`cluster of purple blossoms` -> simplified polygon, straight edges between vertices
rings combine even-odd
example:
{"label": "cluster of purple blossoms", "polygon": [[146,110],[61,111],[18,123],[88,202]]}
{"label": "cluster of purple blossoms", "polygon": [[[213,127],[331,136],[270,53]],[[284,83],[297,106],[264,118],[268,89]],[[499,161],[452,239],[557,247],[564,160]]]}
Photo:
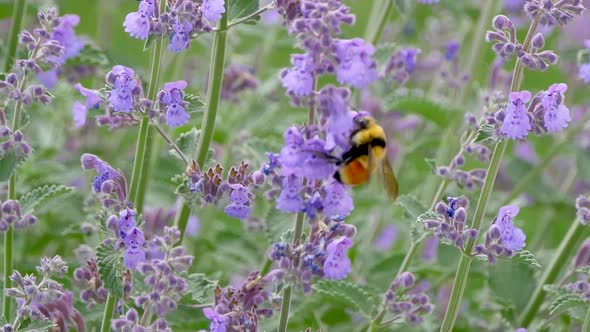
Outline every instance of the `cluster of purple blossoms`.
{"label": "cluster of purple blossoms", "polygon": [[111,208],[116,211],[120,211],[126,206],[127,198],[127,187],[126,180],[121,171],[115,170],[111,165],[92,154],[85,153],[81,157],[81,165],[84,170],[94,170],[99,174],[94,177],[92,184],[93,191],[100,197],[103,207],[107,208]]}
{"label": "cluster of purple blossoms", "polygon": [[157,319],[152,323],[148,323],[148,326],[143,326],[140,320],[139,314],[136,309],[130,308],[125,315],[117,319],[114,319],[112,325],[113,330],[119,332],[135,331],[142,332],[154,331],[165,332],[172,332],[172,331],[165,319]]}
{"label": "cluster of purple blossoms", "polygon": [[420,324],[423,320],[422,316],[431,312],[434,306],[430,303],[430,298],[424,292],[419,285],[415,285],[415,276],[409,272],[403,272],[393,280],[389,288],[385,294],[385,306],[394,316],[390,321],[394,322],[403,319],[408,323],[412,325]]}
{"label": "cluster of purple blossoms", "polygon": [[0,232],[6,232],[11,226],[17,229],[21,229],[26,228],[34,224],[38,221],[37,217],[30,213],[23,214],[20,203],[15,200],[8,200],[1,203],[0,216]]}
{"label": "cluster of purple blossoms", "polygon": [[[73,328],[80,331],[85,331],[85,323],[81,314],[73,306],[73,301],[72,294],[63,287],[55,278],[63,278],[68,270],[67,264],[62,260],[60,256],[55,256],[52,258],[45,257],[41,259],[40,265],[36,267],[37,275],[29,275],[22,276],[20,272],[16,271],[10,276],[10,278],[14,287],[5,289],[6,295],[15,299],[18,303],[17,312],[17,321],[21,322],[27,319],[34,321],[44,321],[48,320],[56,324],[62,332]],[[6,325],[3,330],[6,331]]]}
{"label": "cluster of purple blossoms", "polygon": [[488,124],[496,128],[500,137],[505,137],[510,139],[519,140],[525,139],[531,131],[538,134],[558,132],[567,128],[571,118],[569,109],[563,104],[564,98],[564,94],[568,86],[564,83],[552,84],[546,91],[541,91],[531,99],[531,93],[525,90],[520,92],[510,92],[508,104],[504,108],[487,116],[486,121]]}
{"label": "cluster of purple blossoms", "polygon": [[[141,307],[148,316],[157,315],[156,325],[158,332],[162,329],[168,331],[168,325],[164,319],[167,313],[176,309],[178,300],[188,292],[188,285],[185,279],[179,275],[186,272],[192,263],[194,257],[186,254],[183,246],[176,246],[180,239],[180,231],[175,227],[165,227],[163,236],[156,236],[151,240],[160,253],[159,258],[153,258],[149,261],[138,262],[137,269],[144,278],[146,290],[142,293],[134,297],[136,306]],[[149,326],[141,326],[137,319],[132,319],[138,314],[134,309],[130,309],[125,316],[112,322],[113,328],[117,331],[126,331],[132,328],[149,331]],[[151,322],[151,318],[146,321]]]}
{"label": "cluster of purple blossoms", "polygon": [[454,181],[462,188],[469,190],[473,190],[482,186],[486,176],[486,170],[482,168],[479,168],[468,171],[461,169],[465,163],[465,154],[476,156],[482,163],[489,163],[490,151],[486,146],[476,143],[471,143],[462,147],[461,151],[453,158],[449,166],[439,166],[436,170],[436,174],[450,181]]}
{"label": "cluster of purple blossoms", "polygon": [[106,224],[107,228],[113,231],[116,237],[105,240],[109,244],[113,245],[117,248],[125,248],[124,259],[124,263],[125,267],[132,269],[136,268],[138,264],[146,261],[145,244],[145,238],[142,231],[137,226],[137,222],[135,218],[137,212],[127,207],[119,212],[119,216],[112,215],[107,220]]}
{"label": "cluster of purple blossoms", "polygon": [[583,225],[589,225],[590,223],[590,200],[588,197],[582,196],[580,195],[576,200],[577,217]]}
{"label": "cluster of purple blossoms", "polygon": [[454,40],[450,40],[445,47],[445,53],[444,58],[443,67],[440,74],[443,80],[447,86],[453,89],[457,89],[461,87],[469,78],[469,74],[462,71],[462,66],[458,54],[459,54],[460,44]]}
{"label": "cluster of purple blossoms", "polygon": [[299,244],[295,247],[285,242],[279,242],[274,244],[269,254],[269,258],[277,263],[278,267],[288,275],[300,281],[303,291],[307,293],[311,291],[311,285],[314,275],[318,277],[333,280],[338,280],[346,278],[351,271],[351,262],[347,255],[348,250],[353,246],[352,240],[356,233],[356,228],[343,222],[335,221],[331,221],[326,224],[321,221],[317,221],[312,226],[309,240],[305,243]]}
{"label": "cluster of purple blossoms", "polygon": [[191,105],[184,98],[187,81],[178,81],[165,83],[162,90],[157,93],[157,102],[145,98],[141,82],[132,69],[121,65],[117,65],[105,76],[108,88],[105,101],[98,91],[85,88],[79,84],[75,86],[82,96],[86,98],[85,103],[75,102],[73,108],[73,116],[76,127],[81,127],[86,124],[88,111],[92,109],[96,109],[102,104],[108,104],[105,114],[96,117],[97,124],[101,126],[107,125],[112,128],[116,128],[138,124],[139,120],[134,114],[146,114],[152,119],[158,119],[173,128],[188,123],[190,116],[186,109]]}
{"label": "cluster of purple blossoms", "polygon": [[[303,0],[299,4],[296,13],[288,23],[290,32],[297,35],[301,46],[307,53],[292,55],[291,60],[293,67],[286,69],[281,72],[282,83],[295,104],[301,104],[304,98],[313,94],[316,77],[322,74],[335,74],[338,82],[358,88],[362,88],[367,86],[378,78],[376,63],[371,57],[376,52],[372,45],[359,38],[345,40],[336,38],[341,32],[341,24],[352,25],[356,17],[349,13],[349,8],[342,4],[340,0],[329,1]],[[294,5],[287,1],[276,3],[280,12],[292,12]]]}
{"label": "cluster of purple blossoms", "polygon": [[103,283],[98,272],[98,266],[95,258],[92,258],[86,261],[86,265],[78,268],[74,271],[74,282],[77,287],[81,289],[80,298],[82,302],[87,303],[88,308],[97,304],[105,303],[109,292],[103,287]]}
{"label": "cluster of purple blossoms", "polygon": [[410,47],[404,47],[396,50],[389,59],[386,65],[385,70],[385,76],[392,78],[400,84],[403,84],[408,81],[411,76],[415,71],[417,67],[417,58],[420,53],[421,55],[421,50],[416,48]]}
{"label": "cluster of purple blossoms", "polygon": [[554,3],[552,0],[525,0],[524,9],[528,16],[532,19],[536,17],[540,17],[540,24],[546,26],[552,26],[556,24],[566,25],[582,13],[585,9],[582,0],[561,0]]}
{"label": "cluster of purple blossoms", "polygon": [[542,33],[537,33],[532,39],[532,44],[530,50],[524,50],[523,45],[519,43],[516,34],[515,24],[506,16],[500,15],[493,18],[493,31],[487,31],[486,36],[486,40],[495,44],[491,47],[497,55],[505,60],[509,60],[515,55],[519,58],[523,65],[530,69],[544,71],[548,66],[556,64],[559,57],[551,50],[541,51],[545,45],[545,40]]}
{"label": "cluster of purple blossoms", "polygon": [[475,255],[485,255],[490,263],[494,263],[497,257],[511,257],[525,246],[526,236],[522,230],[513,224],[513,218],[519,213],[519,207],[514,205],[509,205],[501,208],[485,236],[485,243],[482,245],[476,245],[474,252]]}
{"label": "cluster of purple blossoms", "polygon": [[590,84],[590,59],[587,58],[590,56],[590,39],[584,41],[584,43],[585,49],[579,52],[578,57],[581,61],[584,57],[588,59],[581,63],[578,63],[579,67],[578,72],[578,76],[584,83],[589,84]]}
{"label": "cluster of purple blossoms", "polygon": [[240,331],[251,332],[258,331],[258,317],[269,317],[273,315],[273,311],[272,307],[262,306],[271,299],[272,293],[266,288],[278,279],[283,278],[283,273],[278,270],[273,270],[263,277],[257,272],[251,272],[238,288],[231,287],[221,288],[217,287],[214,292],[215,296],[213,307],[208,307],[203,310],[204,315],[211,321],[210,326],[210,332]]}
{"label": "cluster of purple blossoms", "polygon": [[197,163],[193,162],[187,169],[186,173],[188,177],[188,189],[185,194],[187,199],[201,205],[212,205],[216,204],[225,197],[229,197],[229,204],[225,206],[224,211],[228,216],[242,220],[246,220],[250,215],[252,207],[252,203],[255,197],[250,188],[258,186],[264,183],[265,177],[261,171],[250,172],[248,164],[242,161],[238,166],[232,166],[229,171],[226,178],[223,177],[223,168],[219,164],[203,172]]}
{"label": "cluster of purple blossoms", "polygon": [[132,37],[140,39],[147,39],[151,34],[159,36],[167,35],[169,39],[168,49],[172,52],[180,52],[189,47],[190,40],[195,38],[199,34],[205,32],[211,32],[215,23],[221,19],[223,13],[225,13],[225,0],[204,0],[200,1],[188,0],[179,0],[167,3],[167,11],[159,13],[159,0],[140,0],[138,11],[129,13],[126,17],[123,25],[127,33]]}
{"label": "cluster of purple blossoms", "polygon": [[0,80],[0,90],[10,99],[14,101],[19,101],[26,106],[30,106],[35,103],[46,105],[52,102],[53,98],[45,86],[34,84],[25,85],[26,81],[23,72],[19,75],[15,73],[7,73],[4,80]]}
{"label": "cluster of purple blossoms", "polygon": [[464,197],[460,197],[456,198],[450,197],[447,204],[443,202],[439,202],[434,209],[435,214],[429,214],[422,222],[427,230],[432,231],[437,239],[442,242],[456,247],[463,251],[466,244],[469,239],[476,239],[478,234],[477,230],[466,227],[467,214],[466,211],[469,201]]}

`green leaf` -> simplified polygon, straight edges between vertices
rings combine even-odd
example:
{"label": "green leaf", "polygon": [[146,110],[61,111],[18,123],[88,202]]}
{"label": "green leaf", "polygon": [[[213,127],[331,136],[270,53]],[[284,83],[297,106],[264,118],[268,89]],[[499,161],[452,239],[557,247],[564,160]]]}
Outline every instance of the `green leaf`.
{"label": "green leaf", "polygon": [[435,175],[437,167],[436,160],[432,158],[425,158],[424,160],[431,170],[431,173]]}
{"label": "green leaf", "polygon": [[267,211],[264,219],[266,227],[266,234],[269,244],[273,244],[279,241],[281,241],[285,234],[291,230],[293,224],[292,220],[290,221],[287,214],[281,212],[272,205]]}
{"label": "green leaf", "polygon": [[18,330],[18,331],[27,332],[50,331],[53,327],[57,327],[55,323],[51,321],[46,319],[44,320],[35,320],[25,319],[27,320],[23,321],[21,326]]}
{"label": "green leaf", "polygon": [[81,51],[78,56],[67,60],[66,65],[70,66],[91,65],[95,65],[106,68],[112,66],[113,62],[107,53],[95,44],[91,42],[87,42],[84,47]]}
{"label": "green leaf", "polygon": [[[199,130],[193,127],[190,131],[182,133],[177,139],[175,143],[187,158],[194,155],[197,147],[197,142],[200,132]],[[178,153],[171,148],[170,153],[179,158]]]}
{"label": "green leaf", "polygon": [[391,97],[386,101],[386,108],[406,114],[411,113],[418,114],[442,128],[446,128],[451,122],[460,118],[463,113],[460,109],[453,107],[445,102],[437,100],[427,96],[421,91],[414,91],[414,90],[404,94],[398,94]]}
{"label": "green leaf", "polygon": [[203,112],[205,104],[205,102],[201,97],[200,95],[194,94],[189,94],[191,93],[184,95],[184,101],[188,102],[189,104],[186,108],[187,112],[191,113],[196,112]]}
{"label": "green leaf", "polygon": [[575,270],[576,273],[579,273],[584,274],[588,276],[590,276],[590,266],[584,266]]}
{"label": "green leaf", "polygon": [[188,290],[192,297],[192,300],[197,304],[201,304],[210,303],[214,300],[213,291],[218,284],[218,280],[210,280],[206,278],[205,274],[197,273],[188,276],[187,280],[188,286]]}
{"label": "green leaf", "polygon": [[364,316],[369,319],[375,314],[379,307],[379,298],[375,295],[371,294],[366,290],[353,283],[342,281],[336,281],[320,280],[312,286],[317,292],[324,294],[332,298],[343,300],[355,308]]}
{"label": "green leaf", "polygon": [[0,162],[0,181],[7,181],[14,171],[18,165],[24,161],[25,157],[24,155],[20,156],[16,156],[14,152],[11,151],[6,153],[1,157]]}
{"label": "green leaf", "polygon": [[404,210],[410,219],[416,220],[423,214],[428,210],[415,196],[409,195],[403,195],[397,198],[396,204],[400,205]]}
{"label": "green leaf", "polygon": [[527,250],[522,250],[518,252],[517,252],[513,258],[512,256],[512,260],[519,263],[525,264],[533,268],[539,269],[542,268],[541,264],[539,263],[534,254]]}
{"label": "green leaf", "polygon": [[23,213],[32,213],[35,207],[40,204],[47,200],[60,196],[71,193],[73,191],[73,187],[68,187],[61,185],[47,185],[38,187],[31,191],[21,196],[19,199]]}
{"label": "green leaf", "polygon": [[576,294],[565,294],[556,298],[550,305],[549,310],[549,315],[553,315],[557,313],[561,313],[566,310],[572,308],[582,305],[584,305],[586,308],[588,304],[584,302],[580,295]]}
{"label": "green leaf", "polygon": [[229,12],[228,14],[229,22],[245,17],[255,12],[259,7],[259,0],[231,0],[229,6]]}
{"label": "green leaf", "polygon": [[519,264],[515,264],[509,260],[499,260],[493,265],[489,265],[489,285],[493,294],[502,300],[513,304],[516,312],[521,312],[526,305],[536,285],[530,281],[534,279],[534,273],[529,265]]}
{"label": "green leaf", "polygon": [[98,271],[105,288],[114,296],[118,298],[123,297],[123,284],[121,260],[121,254],[111,246],[103,243],[97,249],[97,263],[99,271]]}

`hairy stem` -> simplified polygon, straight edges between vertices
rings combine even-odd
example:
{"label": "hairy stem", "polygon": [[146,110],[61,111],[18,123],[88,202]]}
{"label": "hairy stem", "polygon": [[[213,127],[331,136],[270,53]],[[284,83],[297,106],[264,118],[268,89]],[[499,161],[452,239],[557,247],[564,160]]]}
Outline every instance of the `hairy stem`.
{"label": "hairy stem", "polygon": [[[481,232],[482,225],[498,171],[505,151],[508,144],[508,140],[503,140],[495,145],[484,183],[478,200],[471,227]],[[440,331],[448,332],[452,331],[459,311],[472,260],[471,256],[462,255],[459,264],[454,281],[450,299]],[[512,77],[511,92],[519,91],[522,83],[524,67],[521,62],[517,60]],[[530,50],[532,38],[538,27],[540,17],[535,17],[528,31],[522,48],[526,51]],[[465,252],[470,254],[476,241],[475,239],[469,239],[465,247]]]}
{"label": "hairy stem", "polygon": [[[212,48],[208,82],[206,103],[207,105],[201,127],[201,131],[198,139],[195,160],[201,169],[206,161],[214,131],[216,116],[219,105],[223,80],[228,21],[227,15],[223,15],[220,21],[220,25],[219,30],[215,32]],[[181,199],[179,211],[176,215],[175,219],[175,223],[179,228],[181,232],[181,241],[183,240],[186,226],[190,215],[190,208],[185,200]],[[225,13],[227,14],[229,1],[225,1]]]}
{"label": "hairy stem", "polygon": [[[282,301],[279,321],[278,332],[286,332],[287,328],[291,301],[292,290],[293,286],[289,285],[284,289]],[[296,214],[295,226],[293,234],[292,243],[292,247],[294,248],[298,246],[302,236],[304,219],[304,213],[300,212]]]}
{"label": "hairy stem", "polygon": [[590,332],[590,307],[589,307],[584,320],[581,332]]}
{"label": "hairy stem", "polygon": [[110,324],[113,313],[117,302],[117,298],[111,294],[109,293],[106,300],[105,309],[103,313],[103,317],[100,332],[107,332],[111,331],[111,327]]}
{"label": "hairy stem", "polygon": [[5,59],[4,68],[3,72],[8,73],[12,67],[14,62],[18,43],[18,36],[21,30],[22,22],[24,17],[24,13],[26,5],[27,0],[14,0],[13,2],[12,23],[8,43],[8,51],[7,55]]}
{"label": "hairy stem", "polygon": [[527,327],[535,317],[545,297],[544,285],[554,283],[565,265],[570,262],[570,258],[574,255],[576,247],[583,238],[587,235],[588,231],[579,221],[574,220],[567,233],[560,244],[551,261],[540,278],[534,291],[518,320],[520,322],[519,326],[523,327]]}
{"label": "hairy stem", "polygon": [[260,15],[266,11],[275,8],[275,6],[273,2],[272,2],[267,5],[259,8],[259,9],[252,13],[244,17],[227,24],[225,28],[220,26],[220,30],[224,29],[226,30],[232,27],[248,21]]}

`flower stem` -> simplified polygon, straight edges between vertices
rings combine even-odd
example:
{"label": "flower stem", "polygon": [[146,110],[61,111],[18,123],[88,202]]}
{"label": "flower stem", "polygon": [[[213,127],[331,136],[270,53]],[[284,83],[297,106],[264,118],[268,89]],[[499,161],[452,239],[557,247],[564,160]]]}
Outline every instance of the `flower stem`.
{"label": "flower stem", "polygon": [[[508,140],[503,140],[495,145],[485,180],[479,197],[471,227],[477,230],[481,234],[481,229],[489,201],[500,165],[505,151],[508,144]],[[445,315],[440,331],[448,332],[452,331],[457,317],[465,288],[472,260],[471,256],[462,255],[460,259],[458,268],[455,277],[449,303]],[[519,91],[522,81],[524,68],[521,62],[517,60],[512,77],[511,92]],[[528,31],[523,44],[523,49],[527,52],[530,48],[532,38],[536,31],[539,23],[539,18],[537,15],[534,19]],[[466,244],[465,251],[470,254],[477,239],[469,239]]]}
{"label": "flower stem", "polygon": [[[292,289],[293,285],[289,285],[284,289],[282,301],[279,321],[278,332],[286,332],[287,330],[288,321],[291,302]],[[300,212],[296,214],[295,226],[293,234],[292,243],[292,247],[294,248],[298,246],[303,232],[304,213]]]}
{"label": "flower stem", "polygon": [[589,307],[584,320],[581,332],[590,332],[590,307]]}
{"label": "flower stem", "polygon": [[[15,59],[18,42],[18,35],[21,29],[26,4],[26,0],[15,0],[12,15],[12,24],[10,32],[8,53],[4,65],[4,72],[9,72]],[[11,287],[11,282],[10,277],[13,271],[13,251],[14,229],[11,225],[4,235],[4,272],[3,270],[4,289]],[[2,315],[6,320],[10,320],[11,306],[11,299],[2,292]],[[15,169],[9,179],[8,190],[8,199],[16,199],[16,171]],[[13,116],[12,129],[13,131],[17,129],[20,122],[22,104],[20,100],[15,103],[15,111]],[[24,74],[18,87],[22,91],[26,77]]]}
{"label": "flower stem", "polygon": [[[366,29],[365,39],[372,44],[375,45],[379,42],[388,18],[393,8],[393,0],[386,0],[384,1],[374,1],[370,17],[371,21],[367,30]],[[372,22],[376,22],[375,24],[371,24]]]}
{"label": "flower stem", "polygon": [[105,309],[103,313],[103,317],[100,332],[107,332],[111,331],[111,327],[110,324],[113,312],[114,312],[115,306],[117,301],[116,297],[109,293],[106,300]]}
{"label": "flower stem", "polygon": [[[234,21],[230,23],[223,29],[227,30],[232,27],[248,21],[260,15],[266,11],[275,8],[275,6],[273,2],[272,2],[267,5],[262,7],[261,7],[257,10],[249,15]],[[219,27],[221,31],[224,27]]]}
{"label": "flower stem", "polygon": [[13,2],[12,23],[9,37],[8,46],[8,51],[7,55],[5,59],[4,68],[3,72],[8,73],[10,70],[14,62],[18,43],[18,35],[20,31],[24,15],[26,4],[26,0],[14,0]]}
{"label": "flower stem", "polygon": [[[228,5],[229,1],[225,1],[225,15],[221,18],[219,30],[215,32],[212,48],[209,72],[206,103],[207,105],[201,127],[201,131],[198,139],[195,160],[202,169],[207,157],[214,132],[216,115],[219,105],[223,80],[228,21],[227,14],[229,9]],[[179,228],[181,232],[180,243],[183,240],[186,226],[190,215],[190,208],[185,200],[181,199],[179,211],[176,215],[175,219],[175,223]]]}
{"label": "flower stem", "polygon": [[542,275],[533,293],[518,320],[521,323],[517,326],[527,327],[535,317],[545,297],[544,285],[554,283],[563,267],[570,261],[569,258],[573,255],[578,244],[587,234],[587,230],[579,221],[574,220],[568,231],[558,247],[557,251],[553,254],[552,259]]}

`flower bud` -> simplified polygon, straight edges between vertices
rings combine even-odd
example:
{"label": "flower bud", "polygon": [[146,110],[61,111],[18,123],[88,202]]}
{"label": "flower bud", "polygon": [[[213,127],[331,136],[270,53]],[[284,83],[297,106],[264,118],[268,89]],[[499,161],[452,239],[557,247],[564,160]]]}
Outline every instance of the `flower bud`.
{"label": "flower bud", "polygon": [[533,37],[532,42],[532,46],[538,49],[539,49],[543,48],[545,44],[545,40],[543,35],[542,33],[538,33]]}

